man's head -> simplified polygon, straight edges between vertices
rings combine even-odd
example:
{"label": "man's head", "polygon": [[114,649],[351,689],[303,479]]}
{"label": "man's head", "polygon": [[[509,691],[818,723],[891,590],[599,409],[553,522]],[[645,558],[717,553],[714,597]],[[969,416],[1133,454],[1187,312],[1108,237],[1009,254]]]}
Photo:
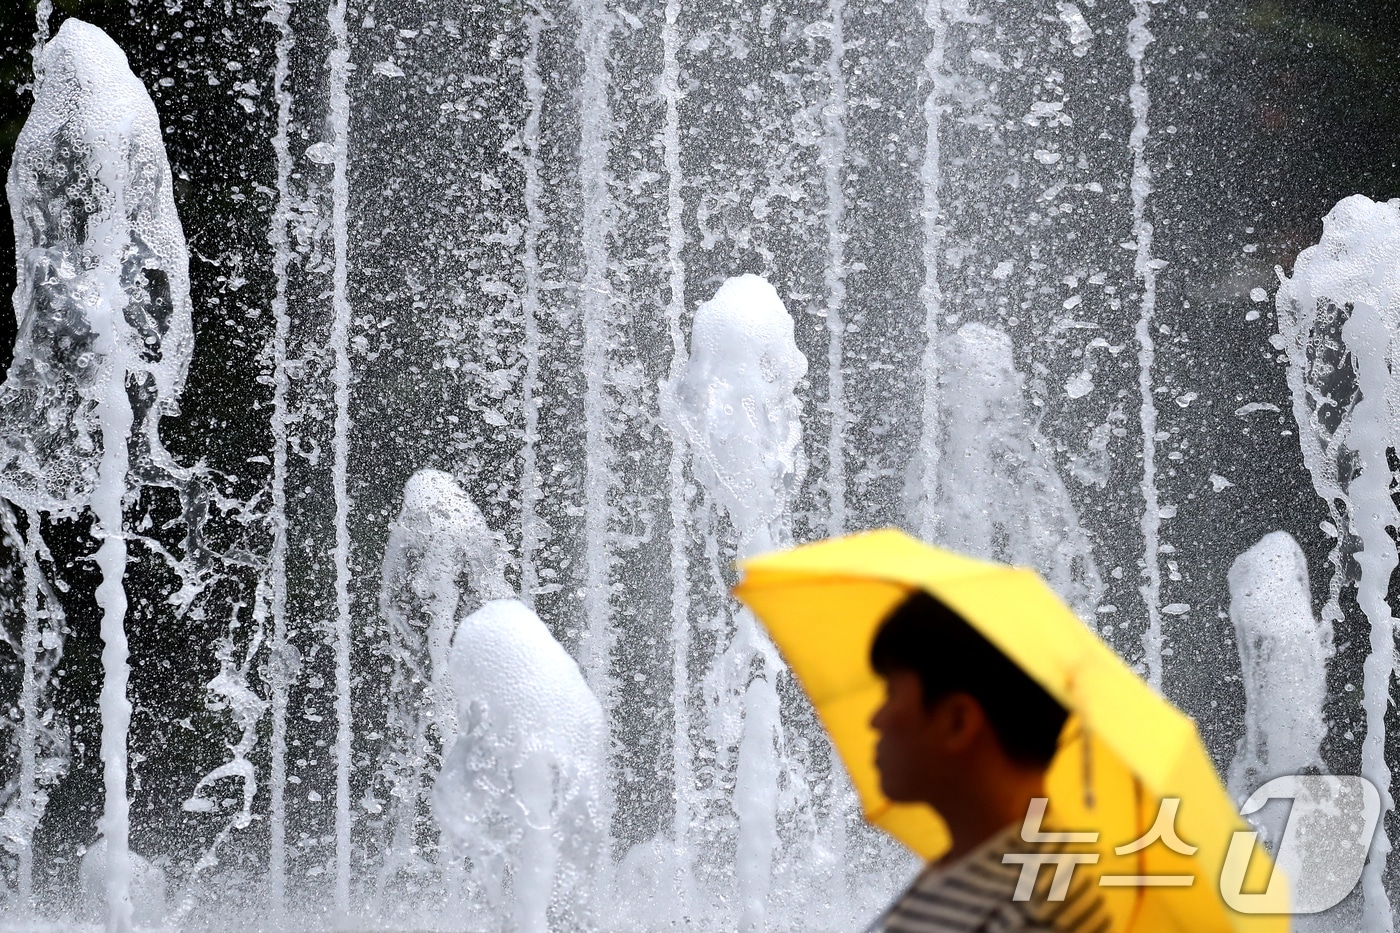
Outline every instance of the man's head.
{"label": "man's head", "polygon": [[922,590],[899,605],[882,624],[871,650],[871,664],[887,683],[887,700],[871,721],[880,735],[876,756],[884,793],[893,801],[926,801],[938,808],[961,797],[982,778],[994,779],[1006,773],[1043,774],[1054,754],[1067,713],[1059,703],[956,613]]}

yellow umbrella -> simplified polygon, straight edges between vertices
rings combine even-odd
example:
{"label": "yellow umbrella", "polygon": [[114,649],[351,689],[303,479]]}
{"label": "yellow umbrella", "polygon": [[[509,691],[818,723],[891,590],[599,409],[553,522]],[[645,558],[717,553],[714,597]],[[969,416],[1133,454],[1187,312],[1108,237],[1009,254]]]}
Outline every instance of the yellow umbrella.
{"label": "yellow umbrella", "polygon": [[[874,758],[876,736],[868,722],[883,699],[883,682],[869,665],[869,652],[880,621],[911,592],[922,588],[952,608],[1072,713],[1046,781],[1056,828],[1099,832],[1099,863],[1079,869],[1096,873],[1117,930],[1264,933],[1289,929],[1286,897],[1271,914],[1241,914],[1224,905],[1217,885],[1233,833],[1250,829],[1233,806],[1190,720],[1150,688],[1054,594],[1034,571],[981,561],[924,544],[896,530],[883,530],[833,539],[745,561],[735,594],[761,619],[813,703],[858,792],[868,819],[926,859],[938,858],[950,845],[946,827],[931,806],[892,803],[881,794]],[[1160,840],[1121,855],[1115,849],[1140,840],[1156,822],[1164,799],[1180,799],[1173,824],[1179,839],[1196,852],[1182,855]],[[1262,847],[1256,846],[1244,890],[1261,891],[1273,867]],[[1132,880],[1191,877],[1190,885]]]}

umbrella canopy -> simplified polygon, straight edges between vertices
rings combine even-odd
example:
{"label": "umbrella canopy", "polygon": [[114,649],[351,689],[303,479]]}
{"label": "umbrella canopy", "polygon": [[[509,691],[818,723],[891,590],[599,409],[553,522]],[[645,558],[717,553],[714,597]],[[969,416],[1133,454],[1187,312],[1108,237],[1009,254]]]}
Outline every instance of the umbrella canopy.
{"label": "umbrella canopy", "polygon": [[[955,611],[1071,712],[1046,780],[1052,818],[1058,829],[1099,832],[1099,863],[1081,869],[1095,872],[1118,931],[1287,931],[1286,902],[1278,902],[1278,914],[1240,914],[1225,906],[1217,888],[1232,834],[1250,829],[1236,811],[1198,737],[1194,723],[1146,684],[1031,571],[978,560],[927,545],[893,529],[833,539],[745,561],[735,595],[758,616],[807,692],[846,767],[869,819],[926,859],[938,858],[951,843],[944,822],[930,806],[893,803],[883,796],[873,758],[877,737],[869,722],[884,697],[883,681],[870,666],[868,655],[880,622],[912,592],[922,588]],[[1142,839],[1157,820],[1164,800],[1180,799],[1173,824],[1179,838],[1197,851],[1184,855],[1159,841],[1120,855],[1114,849]],[[1273,867],[1266,853],[1257,845],[1244,890],[1261,891]],[[1190,885],[1132,884],[1123,879],[1191,876]]]}

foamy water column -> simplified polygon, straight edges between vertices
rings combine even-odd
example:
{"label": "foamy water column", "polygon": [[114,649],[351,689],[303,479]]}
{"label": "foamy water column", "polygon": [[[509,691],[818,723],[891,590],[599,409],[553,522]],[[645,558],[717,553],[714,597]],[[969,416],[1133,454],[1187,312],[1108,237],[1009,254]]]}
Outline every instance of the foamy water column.
{"label": "foamy water column", "polygon": [[130,382],[130,419],[137,432],[132,450],[141,461],[165,460],[157,429],[159,418],[176,412],[192,351],[187,252],[172,197],[170,174],[155,107],[121,51],[100,29],[71,18],[42,52],[33,108],[17,142],[7,184],[16,237],[19,277],[14,297],[18,328],[14,359],[0,392],[0,495],[15,503],[49,513],[73,513],[92,502],[98,483],[105,430],[126,416],[103,406],[114,383]]}
{"label": "foamy water column", "polygon": [[[808,365],[795,343],[792,321],[773,287],[759,276],[745,275],[727,280],[711,300],[700,305],[695,313],[685,373],[678,390],[680,417],[690,442],[693,474],[733,526],[741,558],[791,544],[790,509],[805,472],[797,385]],[[778,837],[779,777],[783,731],[775,682],[784,665],[772,644],[746,609],[737,612],[733,637],[706,677],[712,704],[712,737],[720,752],[738,743],[733,806],[739,822],[736,873],[740,891],[740,929],[746,931],[764,928]]]}
{"label": "foamy water column", "polygon": [[332,484],[335,508],[333,565],[335,573],[336,615],[335,619],[336,803],[335,811],[336,853],[335,899],[341,914],[350,909],[351,825],[350,777],[353,724],[350,670],[353,638],[350,592],[350,550],[349,519],[352,506],[348,488],[350,430],[351,365],[349,355],[351,316],[348,287],[349,265],[349,198],[350,43],[348,34],[346,0],[331,0],[327,8],[327,27],[334,44],[326,59],[329,75],[328,126],[331,133],[333,270],[331,296],[332,324],[327,347],[334,359],[331,375],[334,405],[332,449]]}
{"label": "foamy water column", "polygon": [[796,346],[792,321],[773,286],[757,275],[743,275],[726,280],[712,299],[701,304],[694,315],[686,368],[678,392],[681,419],[692,446],[692,470],[733,524],[742,557],[762,553],[791,543],[790,508],[808,467],[802,447],[801,404],[795,388],[807,372],[807,361]]}
{"label": "foamy water column", "polygon": [[[1394,338],[1400,323],[1400,199],[1378,204],[1359,194],[1340,201],[1325,218],[1322,240],[1299,255],[1291,278],[1283,279],[1277,298],[1279,341],[1289,355],[1289,381],[1304,457],[1319,495],[1328,501],[1339,542],[1333,556],[1333,580],[1328,609],[1335,614],[1338,596],[1347,579],[1355,579],[1357,602],[1371,626],[1370,652],[1364,664],[1363,703],[1367,726],[1362,745],[1362,773],[1380,790],[1383,815],[1393,808],[1384,724],[1395,666],[1394,622],[1386,597],[1398,556],[1390,528],[1400,526],[1400,518],[1391,495],[1390,451],[1400,449],[1400,381],[1391,375],[1400,369]],[[1384,832],[1376,833],[1362,880],[1367,930],[1392,930],[1392,911],[1383,883],[1391,845]]]}
{"label": "foamy water column", "polygon": [[692,604],[687,540],[690,517],[686,475],[688,441],[678,415],[675,389],[685,374],[689,354],[683,329],[686,308],[687,272],[683,256],[685,238],[680,109],[683,96],[679,60],[681,3],[677,0],[667,0],[661,32],[663,63],[659,86],[666,107],[662,141],[667,191],[666,204],[668,295],[666,314],[671,346],[667,385],[659,400],[671,442],[667,474],[670,523],[671,621],[671,705],[674,718],[671,759],[675,799],[672,822],[670,860],[676,890],[668,900],[680,916],[688,915],[696,892],[692,866],[695,817],[703,805],[694,782],[695,751],[690,732],[691,675],[690,662]]}
{"label": "foamy water column", "polygon": [[447,472],[427,468],[414,474],[405,485],[402,508],[391,526],[381,570],[380,610],[389,632],[388,654],[393,666],[389,688],[386,744],[381,765],[387,797],[389,835],[382,872],[385,878],[419,855],[415,842],[428,797],[428,787],[439,766],[441,751],[451,745],[456,733],[456,715],[448,659],[459,614],[489,601],[514,595],[505,579],[505,553],[474,503]]}
{"label": "foamy water column", "polygon": [[1024,377],[1016,370],[1010,337],[998,329],[975,323],[965,325],[941,341],[938,406],[941,434],[934,502],[940,545],[980,556],[1038,569],[1086,621],[1092,621],[1103,588],[1089,541],[1082,528],[1068,492],[1055,467],[1051,445],[1036,429],[1024,395]]}
{"label": "foamy water column", "polygon": [[[166,919],[167,878],[160,868],[136,853],[129,853],[130,895],[133,923],[141,927],[159,927]],[[82,914],[86,919],[93,920],[100,918],[106,908],[107,840],[101,838],[84,853],[78,866],[78,900]]]}
{"label": "foamy water column", "polygon": [[1151,0],[1132,0],[1133,16],[1127,26],[1127,55],[1132,64],[1132,81],[1128,95],[1134,123],[1128,139],[1132,162],[1132,221],[1135,276],[1141,284],[1140,313],[1135,329],[1139,366],[1139,419],[1142,447],[1142,474],[1140,486],[1144,509],[1140,522],[1144,545],[1143,580],[1140,590],[1148,616],[1143,642],[1148,681],[1161,690],[1164,649],[1161,616],[1161,508],[1156,471],[1157,415],[1153,379],[1156,352],[1154,332],[1157,297],[1157,272],[1164,264],[1152,255],[1154,231],[1149,202],[1153,189],[1152,167],[1148,150],[1150,97],[1146,80],[1145,62],[1148,46],[1156,39],[1150,30]]}
{"label": "foamy water column", "polygon": [[[1229,569],[1230,613],[1240,654],[1246,702],[1245,732],[1228,772],[1230,791],[1241,801],[1271,778],[1322,766],[1320,747],[1327,731],[1322,709],[1326,698],[1326,662],[1331,653],[1330,631],[1313,616],[1306,560],[1296,541],[1286,532],[1271,532],[1236,559]],[[1277,834],[1269,840],[1276,845]]]}
{"label": "foamy water column", "polygon": [[14,361],[0,393],[0,495],[37,511],[71,513],[89,505],[96,519],[92,533],[102,542],[95,557],[103,579],[96,591],[103,640],[102,741],[106,803],[99,826],[107,848],[105,879],[109,930],[124,931],[131,927],[126,737],[130,719],[124,578],[127,559],[122,515],[132,467],[144,470],[168,465],[157,431],[159,417],[175,412],[192,350],[187,253],[171,193],[171,178],[155,107],[121,51],[100,29],[70,18],[41,54],[34,107],[20,135],[8,181],[20,267],[15,303],[19,329]]}
{"label": "foamy water column", "polygon": [[491,601],[461,620],[448,656],[459,727],[433,791],[434,810],[446,841],[469,862],[471,883],[485,913],[474,921],[523,933],[545,933],[550,929],[588,930],[595,927],[600,896],[608,887],[610,800],[607,784],[607,728],[603,709],[587,685],[579,667],[533,612],[515,599]]}
{"label": "foamy water column", "polygon": [[[1272,532],[1238,557],[1229,569],[1230,615],[1236,633],[1246,702],[1244,732],[1228,770],[1228,789],[1240,803],[1275,777],[1325,771],[1320,749],[1327,732],[1325,716],[1327,660],[1332,654],[1330,627],[1319,623],[1313,613],[1306,560],[1296,541],[1286,532]],[[1262,808],[1248,817],[1260,829],[1272,855],[1292,861],[1282,849],[1287,825],[1306,819],[1326,820],[1335,810],[1334,800],[1300,797],[1287,807],[1277,804]],[[1331,931],[1339,918],[1299,916],[1296,929]],[[1311,880],[1298,872],[1304,865],[1288,865],[1296,905],[1308,892],[1298,882]],[[1327,866],[1310,865],[1313,872]]]}
{"label": "foamy water column", "polygon": [[[9,631],[9,620],[0,620],[0,641],[6,642],[20,660],[20,683],[13,760],[6,756],[6,779],[0,783],[0,847],[16,857],[14,904],[20,917],[29,915],[34,906],[34,870],[33,835],[48,805],[49,789],[65,775],[72,760],[66,725],[50,701],[50,679],[62,658],[64,622],[62,605],[56,600],[40,563],[40,554],[47,551],[43,538],[40,515],[33,509],[26,510],[26,528],[21,533],[14,509],[7,503],[0,503],[0,522],[6,539],[22,563],[20,607],[23,618],[19,632]],[[49,20],[52,11],[51,0],[40,0],[36,8],[36,25],[32,55],[36,76],[41,66],[42,53],[50,35]],[[46,605],[41,618],[41,593]]]}
{"label": "foamy water column", "polygon": [[944,302],[938,271],[944,228],[941,218],[941,97],[949,81],[945,74],[948,25],[944,16],[944,0],[930,0],[925,5],[924,18],[932,34],[932,42],[924,63],[924,73],[929,89],[923,104],[925,130],[924,151],[920,169],[922,230],[921,257],[924,278],[920,288],[920,300],[925,310],[924,331],[926,341],[920,370],[925,381],[922,401],[922,420],[918,453],[921,488],[916,519],[918,534],[925,540],[935,540],[938,532],[938,465],[941,455],[939,439],[941,419],[941,396],[938,375],[940,369],[939,344]]}
{"label": "foamy water column", "polygon": [[288,546],[287,496],[290,374],[287,348],[292,326],[288,299],[292,253],[290,229],[294,212],[291,179],[293,168],[289,137],[292,121],[293,96],[289,86],[290,56],[296,40],[290,25],[291,0],[271,0],[266,20],[277,29],[272,91],[278,112],[272,147],[275,153],[277,198],[267,238],[273,249],[274,293],[271,302],[273,333],[271,343],[273,389],[270,422],[271,435],[270,520],[272,539],[268,556],[267,597],[271,625],[268,674],[271,719],[269,783],[269,846],[268,861],[269,913],[280,914],[285,904],[286,867],[287,710],[289,689],[294,681],[298,661],[289,640],[287,560]]}

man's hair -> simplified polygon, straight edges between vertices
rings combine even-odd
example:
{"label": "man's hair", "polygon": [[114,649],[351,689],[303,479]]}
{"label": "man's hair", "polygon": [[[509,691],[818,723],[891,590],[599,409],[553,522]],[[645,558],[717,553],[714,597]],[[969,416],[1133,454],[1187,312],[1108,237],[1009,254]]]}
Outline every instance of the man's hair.
{"label": "man's hair", "polygon": [[871,666],[884,678],[897,671],[912,671],[920,680],[926,708],[955,692],[970,695],[981,707],[994,734],[1006,755],[1017,763],[1046,767],[1053,757],[1067,714],[1065,709],[1036,682],[949,607],[926,592],[917,591],[898,606],[883,621],[871,649]]}

